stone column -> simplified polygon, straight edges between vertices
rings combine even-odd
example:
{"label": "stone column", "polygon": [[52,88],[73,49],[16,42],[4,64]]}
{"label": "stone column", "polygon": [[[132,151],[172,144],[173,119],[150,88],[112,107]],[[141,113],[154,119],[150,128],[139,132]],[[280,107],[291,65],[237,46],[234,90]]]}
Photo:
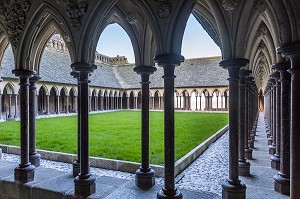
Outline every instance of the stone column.
{"label": "stone column", "polygon": [[272,137],[269,138],[272,138],[272,143],[269,147],[269,153],[270,155],[274,155],[276,152],[276,82],[273,76],[272,77],[273,73],[271,76],[272,79],[271,80],[273,89],[272,90],[272,114],[271,118],[272,124]]}
{"label": "stone column", "polygon": [[197,100],[198,96],[195,96],[196,100],[196,102],[195,107],[196,105],[195,111],[199,110],[198,109],[197,104]]}
{"label": "stone column", "polygon": [[291,68],[288,70],[291,74],[291,97],[290,112],[291,110],[290,119],[290,131],[291,135],[290,140],[290,147],[291,151],[290,162],[291,162],[290,173],[291,186],[290,191],[290,199],[298,199],[300,195],[300,148],[299,140],[300,140],[300,99],[300,91],[299,93],[300,83],[300,41],[294,42],[290,44],[284,45],[278,48],[277,51],[285,57],[290,59],[291,64]]}
{"label": "stone column", "polygon": [[36,120],[37,104],[37,100],[36,91],[37,87],[36,86],[36,82],[40,80],[42,78],[39,76],[35,75],[29,79],[30,86],[29,87],[29,159],[30,163],[36,167],[40,166],[40,159],[41,155],[36,151]]}
{"label": "stone column", "polygon": [[60,114],[60,96],[57,96],[57,102],[56,106],[57,104],[56,110],[56,114]]}
{"label": "stone column", "polygon": [[15,99],[15,109],[14,118],[15,118],[19,117],[17,116],[18,106],[18,94],[16,94],[14,95]]}
{"label": "stone column", "polygon": [[[280,77],[280,73],[278,71],[272,74],[275,81],[276,93],[275,92],[276,101],[276,105],[275,103],[276,109],[275,116],[275,120],[276,138],[276,142],[275,153],[271,158],[271,168],[273,169],[280,170],[280,142],[281,134],[280,136],[281,121],[280,117],[281,115],[280,111],[281,103],[281,84],[279,81]],[[277,67],[280,67],[280,64],[275,64],[271,67],[274,69],[277,69]]]}
{"label": "stone column", "polygon": [[46,115],[49,115],[50,113],[50,95],[46,95]]}
{"label": "stone column", "polygon": [[99,97],[97,96],[95,96],[95,111],[99,111]]}
{"label": "stone column", "polygon": [[11,101],[12,95],[10,94],[8,94],[9,99],[9,103],[8,107],[9,111],[8,118],[11,118],[12,117],[11,112],[11,103],[12,99]]}
{"label": "stone column", "polygon": [[249,95],[248,112],[249,117],[248,126],[248,144],[249,148],[253,149],[254,147],[254,141],[253,126],[254,122],[253,124],[254,105],[255,101],[254,96],[254,90],[255,84],[254,79],[253,77],[249,77],[252,79],[248,82],[249,91]]}
{"label": "stone column", "polygon": [[212,111],[212,97],[214,96],[208,96],[209,104],[208,102],[209,106],[209,111]]}
{"label": "stone column", "polygon": [[223,97],[225,96],[221,95],[221,110],[223,111],[224,106],[223,103]]}
{"label": "stone column", "polygon": [[176,104],[177,104],[176,108],[178,109],[179,108],[178,106],[179,102],[178,104],[179,100],[178,102],[178,96],[176,96]]}
{"label": "stone column", "polygon": [[280,105],[281,113],[280,117],[281,123],[280,130],[281,134],[280,141],[280,172],[274,176],[274,185],[275,191],[286,195],[290,195],[290,81],[291,83],[290,74],[286,71],[289,69],[290,63],[286,63],[276,64],[276,69],[280,72],[281,92],[281,107]]}
{"label": "stone column", "polygon": [[246,116],[247,112],[245,111],[246,107],[246,88],[245,90],[246,84],[246,77],[250,75],[251,71],[247,70],[240,70],[239,93],[239,144],[239,175],[242,176],[249,176],[250,174],[250,163],[246,161],[245,150],[249,150],[248,145],[246,145],[248,138],[246,137],[247,133],[247,129],[245,125],[246,121]]}
{"label": "stone column", "polygon": [[78,104],[78,97],[76,96],[74,96],[74,105],[73,109],[75,110],[73,110],[76,114],[78,112],[78,108],[77,110]]}
{"label": "stone column", "polygon": [[89,115],[89,79],[88,81],[89,74],[93,72],[97,68],[96,65],[76,62],[71,65],[73,70],[79,73],[79,80],[80,94],[79,99],[80,107],[79,105],[80,111],[80,172],[74,180],[75,186],[75,195],[80,196],[86,197],[96,192],[95,182],[95,178],[91,176],[90,172],[89,161],[89,119],[88,121]]}
{"label": "stone column", "polygon": [[80,134],[81,129],[80,120],[81,122],[80,115],[81,117],[80,110],[80,95],[81,97],[80,90],[79,73],[74,71],[69,74],[77,80],[77,84],[78,94],[76,108],[78,113],[77,118],[77,159],[73,162],[72,167],[72,171],[73,177],[75,177],[79,175],[80,171],[80,150],[81,145],[80,144],[80,138],[81,132]]}
{"label": "stone column", "polygon": [[182,194],[176,189],[175,184],[175,157],[174,150],[175,152],[174,139],[174,81],[175,77],[174,73],[175,69],[175,66],[179,65],[184,60],[184,56],[173,54],[165,54],[163,55],[159,55],[155,57],[155,62],[157,62],[159,67],[163,67],[164,73],[164,99],[165,101],[164,112],[164,159],[165,157],[164,170],[165,180],[164,187],[158,192],[157,197],[159,199],[164,199],[168,198],[177,199],[182,199]]}
{"label": "stone column", "polygon": [[180,104],[179,102],[180,106],[179,109],[181,109],[182,105],[182,99],[181,101],[182,97],[183,96],[179,96],[179,100]]}
{"label": "stone column", "polygon": [[140,66],[133,68],[135,72],[141,75],[142,93],[142,108],[141,112],[142,114],[141,120],[142,118],[141,127],[141,138],[142,142],[141,144],[142,160],[140,168],[136,171],[135,182],[137,186],[142,188],[144,189],[148,189],[155,185],[155,174],[154,170],[150,167],[149,162],[149,83],[150,85],[149,79],[150,75],[154,73],[156,70],[156,68],[151,66]]}
{"label": "stone column", "polygon": [[238,135],[239,127],[239,121],[238,123],[239,116],[238,112],[239,92],[239,73],[240,69],[246,65],[249,61],[246,59],[227,59],[229,60],[224,60],[220,62],[220,66],[224,68],[228,69],[229,75],[229,88],[230,92],[229,105],[229,176],[227,180],[222,184],[222,199],[246,199],[246,186],[239,181],[238,169],[239,171],[238,160],[238,143],[239,133]]}
{"label": "stone column", "polygon": [[127,97],[127,109],[130,109],[130,97]]}
{"label": "stone column", "polygon": [[34,171],[35,167],[29,161],[29,126],[29,78],[36,73],[34,72],[36,71],[28,70],[17,69],[12,71],[16,76],[20,78],[20,132],[21,136],[20,137],[21,159],[19,166],[14,170],[14,180],[21,183],[26,183],[34,180]]}
{"label": "stone column", "polygon": [[66,105],[65,112],[67,114],[69,114],[69,97],[67,94],[65,97],[66,101]]}
{"label": "stone column", "polygon": [[3,118],[2,113],[2,94],[0,94],[0,120],[4,119]]}
{"label": "stone column", "polygon": [[245,105],[245,150],[245,158],[249,160],[253,159],[252,158],[252,154],[253,150],[249,147],[249,137],[250,132],[249,128],[250,118],[250,85],[253,77],[246,76],[245,87],[245,100],[246,98]]}
{"label": "stone column", "polygon": [[219,101],[218,100],[219,96],[217,94],[216,98],[217,96],[217,112],[219,109]]}
{"label": "stone column", "polygon": [[199,111],[202,111],[202,108],[201,105],[202,107],[201,102],[201,98],[202,98],[200,94],[199,99]]}

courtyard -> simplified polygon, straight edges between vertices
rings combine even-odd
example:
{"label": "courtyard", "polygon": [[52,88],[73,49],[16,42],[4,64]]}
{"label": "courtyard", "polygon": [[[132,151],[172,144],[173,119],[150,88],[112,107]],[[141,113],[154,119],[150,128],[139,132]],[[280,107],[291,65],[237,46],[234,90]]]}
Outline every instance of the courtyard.
{"label": "courtyard", "polygon": [[[119,111],[91,114],[89,118],[90,128],[90,156],[136,162],[140,162],[141,158],[141,111],[128,110],[126,111]],[[176,161],[225,126],[228,122],[228,113],[222,113],[185,112],[175,112],[175,155]],[[77,153],[77,116],[69,116],[67,117],[43,118],[37,120],[36,127],[36,143],[38,149],[75,154]],[[164,161],[163,124],[163,117],[164,115],[162,111],[150,111],[150,164],[162,165]],[[1,144],[19,146],[20,142],[19,129],[19,121],[3,122],[0,127],[1,134],[0,141]]]}

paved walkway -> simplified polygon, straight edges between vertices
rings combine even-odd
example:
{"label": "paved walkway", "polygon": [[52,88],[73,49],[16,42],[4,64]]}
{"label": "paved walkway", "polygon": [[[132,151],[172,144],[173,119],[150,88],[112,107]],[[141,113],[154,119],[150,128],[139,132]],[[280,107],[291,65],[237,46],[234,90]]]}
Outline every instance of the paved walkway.
{"label": "paved walkway", "polygon": [[271,169],[271,155],[269,155],[269,148],[267,142],[267,137],[264,120],[263,113],[260,113],[258,121],[256,138],[254,146],[255,146],[253,153],[253,160],[250,160],[251,166],[251,177],[240,177],[241,181],[247,186],[247,199],[285,199],[290,197],[278,193],[274,191],[274,183],[273,176],[277,174],[278,171]]}
{"label": "paved walkway", "polygon": [[[186,170],[176,177],[176,185],[183,194],[185,199],[217,199],[221,198],[221,182],[227,178],[228,172],[228,133],[227,133],[214,143],[195,161]],[[242,182],[246,184],[247,188],[247,199],[284,199],[289,197],[276,193],[273,189],[273,176],[278,173],[270,168],[270,156],[268,152],[267,138],[262,114],[260,114],[257,130],[257,133],[253,155],[254,160],[251,160],[251,177],[241,177]],[[41,165],[43,166],[36,169],[36,180],[28,184],[26,187],[32,190],[28,193],[32,194],[30,198],[36,198],[48,196],[52,198],[75,198],[71,195],[74,191],[73,179],[71,176],[71,164],[42,160]],[[122,172],[105,170],[103,169],[91,168],[92,174],[97,175],[97,193],[89,198],[97,198],[114,199],[118,198],[127,199],[154,199],[158,190],[163,186],[163,178],[156,178],[156,185],[148,191],[138,189],[134,184],[134,175]],[[4,154],[4,160],[13,161],[11,162],[0,160],[0,187],[8,187],[13,181],[13,170],[17,164],[13,162],[19,162],[19,156]],[[63,187],[60,183],[63,182]]]}

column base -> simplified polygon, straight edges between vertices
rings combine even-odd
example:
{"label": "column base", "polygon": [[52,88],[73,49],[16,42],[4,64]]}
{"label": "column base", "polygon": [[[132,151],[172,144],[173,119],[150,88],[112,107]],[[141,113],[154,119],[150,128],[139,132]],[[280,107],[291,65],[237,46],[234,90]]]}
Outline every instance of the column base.
{"label": "column base", "polygon": [[163,187],[157,194],[157,199],[182,199],[183,197],[181,193],[181,191],[180,193],[177,189],[173,190],[165,190]]}
{"label": "column base", "polygon": [[268,145],[272,145],[273,141],[273,137],[271,135],[268,139]]}
{"label": "column base", "polygon": [[239,175],[242,176],[250,176],[250,163],[245,161],[239,161]]}
{"label": "column base", "polygon": [[91,195],[96,192],[96,186],[95,182],[97,180],[93,177],[91,177],[91,176],[86,179],[81,179],[77,176],[74,180],[75,186],[75,196],[81,196],[86,197]]}
{"label": "column base", "polygon": [[35,152],[36,153],[29,154],[29,159],[30,163],[36,167],[39,167],[40,166],[40,162],[41,156],[39,153]]}
{"label": "column base", "polygon": [[270,155],[274,155],[276,152],[276,145],[270,145],[269,148],[269,153]]}
{"label": "column base", "polygon": [[73,177],[77,177],[79,175],[80,171],[80,164],[77,159],[74,163],[73,161],[72,168]]}
{"label": "column base", "polygon": [[20,167],[20,166],[16,168],[15,167],[14,174],[14,180],[18,183],[25,183],[30,182],[34,180],[34,171],[35,167],[29,163],[29,164],[25,166],[27,167]]}
{"label": "column base", "polygon": [[288,178],[286,178],[286,176],[280,173],[274,176],[274,189],[275,191],[285,195],[290,195],[290,179]]}
{"label": "column base", "polygon": [[246,187],[245,185],[240,183],[241,182],[235,183],[228,182],[228,180],[226,180],[226,181],[222,183],[222,199],[245,199],[246,197]]}
{"label": "column base", "polygon": [[149,171],[144,172],[144,171],[141,170],[141,168],[137,170],[135,174],[135,182],[136,186],[140,187],[142,189],[149,189],[155,185],[155,172],[154,170],[150,168]]}
{"label": "column base", "polygon": [[252,154],[253,150],[249,148],[246,148],[245,151],[245,158],[248,160],[252,160],[253,158],[252,159]]}
{"label": "column base", "polygon": [[254,148],[254,141],[255,140],[251,139],[249,141],[248,139],[248,144],[249,148]]}
{"label": "column base", "polygon": [[274,154],[271,158],[271,168],[279,171],[280,169],[280,156],[279,156],[276,154]]}

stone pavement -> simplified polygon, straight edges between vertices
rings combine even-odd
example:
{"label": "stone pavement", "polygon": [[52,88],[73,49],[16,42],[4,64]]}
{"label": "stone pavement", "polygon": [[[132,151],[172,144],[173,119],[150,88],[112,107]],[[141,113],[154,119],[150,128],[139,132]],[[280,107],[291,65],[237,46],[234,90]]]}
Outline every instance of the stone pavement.
{"label": "stone pavement", "polygon": [[[36,169],[36,177],[35,181],[28,183],[21,188],[17,185],[13,183],[13,170],[16,166],[20,156],[5,154],[2,155],[4,160],[0,160],[0,198],[28,198],[41,198],[45,199],[50,198],[73,198],[74,186],[70,164],[56,162],[45,160],[41,160],[41,167]],[[176,177],[176,185],[183,194],[185,199],[217,199],[221,198],[221,182],[226,179],[228,172],[228,132],[214,143],[195,161],[184,171]],[[273,176],[278,173],[270,168],[270,156],[268,152],[267,137],[262,113],[260,115],[257,129],[257,133],[253,155],[254,160],[251,160],[251,177],[241,177],[242,182],[246,184],[247,188],[247,199],[281,199],[290,198],[274,191],[274,187]],[[163,186],[163,178],[157,178],[155,186],[149,190],[142,190],[136,187],[134,183],[134,174],[95,168],[91,168],[91,173],[97,176],[97,192],[88,198],[120,199],[154,199],[158,190]]]}
{"label": "stone pavement", "polygon": [[251,163],[251,177],[240,177],[241,181],[247,186],[247,199],[285,199],[290,197],[281,194],[274,191],[274,183],[273,176],[277,174],[278,171],[271,169],[271,155],[269,155],[269,150],[266,131],[265,126],[263,113],[260,113],[258,121],[256,137],[254,138],[256,139],[254,145],[255,147],[253,151],[253,160],[248,161]]}

